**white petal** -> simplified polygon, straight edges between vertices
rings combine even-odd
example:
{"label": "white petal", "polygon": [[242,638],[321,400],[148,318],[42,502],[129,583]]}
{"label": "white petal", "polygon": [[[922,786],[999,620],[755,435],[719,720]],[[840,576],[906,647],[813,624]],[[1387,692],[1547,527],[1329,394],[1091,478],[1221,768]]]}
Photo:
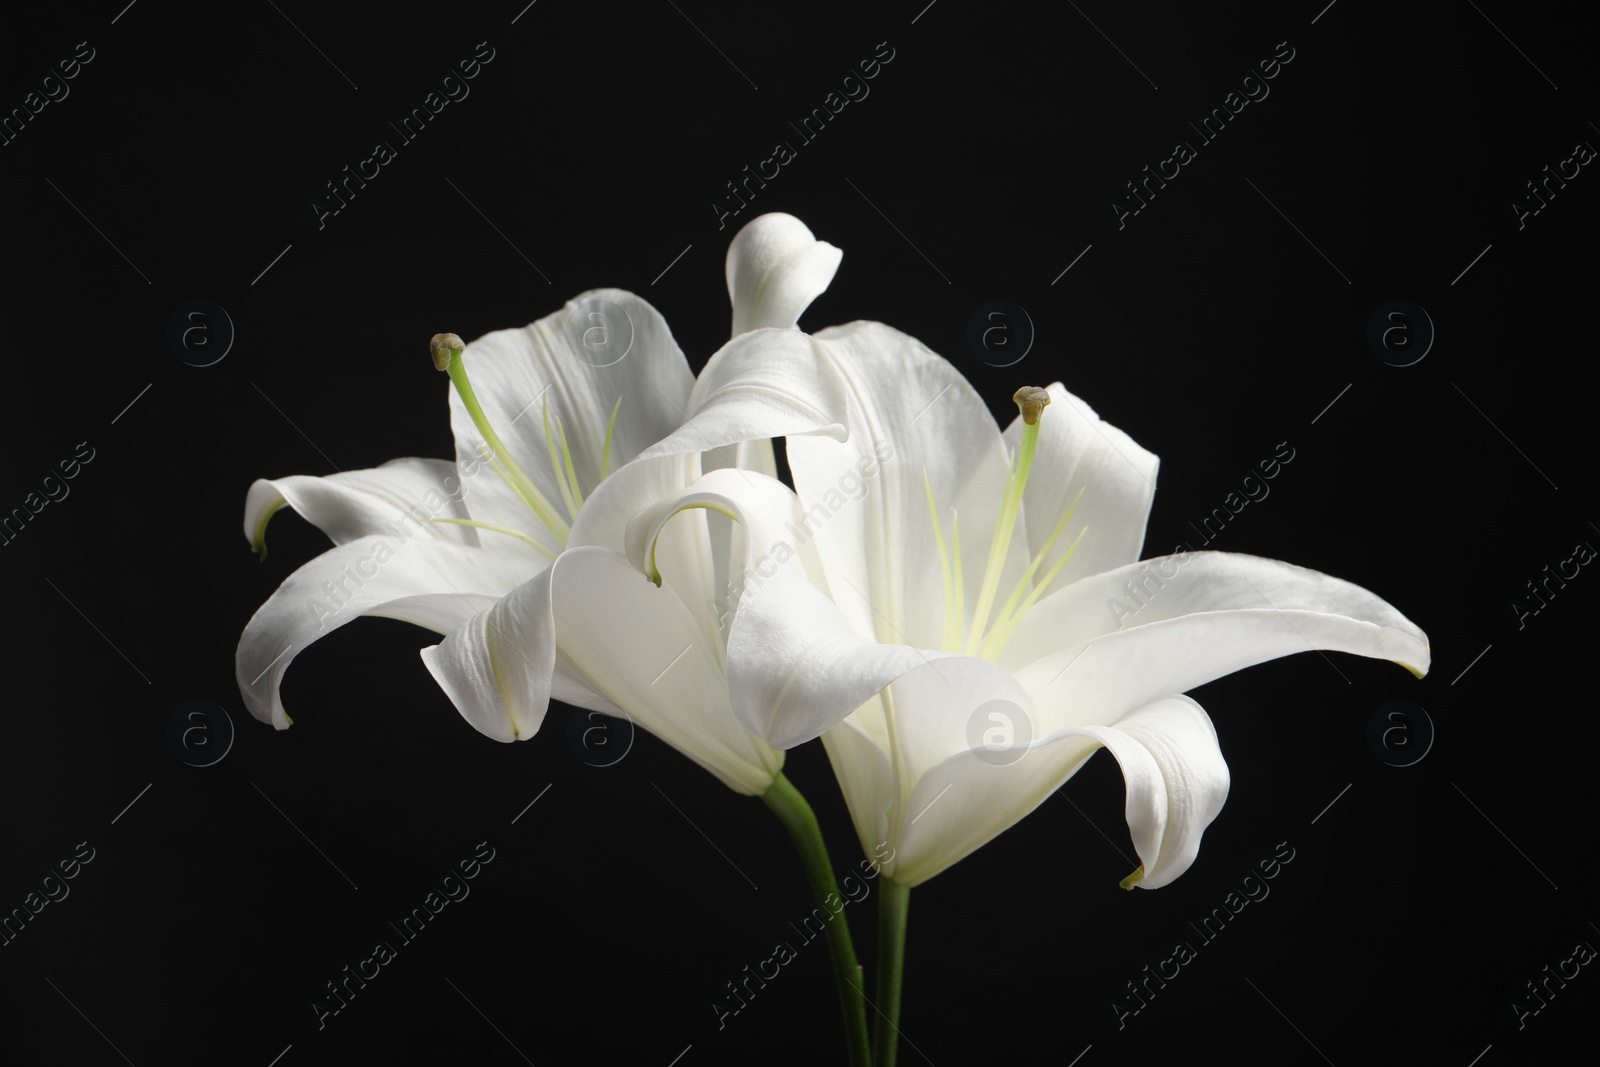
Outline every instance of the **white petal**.
{"label": "white petal", "polygon": [[244,518],[244,534],[264,559],[266,528],[271,516],[285,503],[339,544],[378,533],[436,538],[472,545],[479,544],[476,528],[428,520],[469,517],[462,499],[465,491],[454,462],[410,457],[392,460],[376,468],[348,471],[325,477],[296,475],[275,479],[256,479],[247,494]]}
{"label": "white petal", "polygon": [[597,545],[625,552],[625,530],[634,517],[675,495],[702,474],[702,452],[706,469],[746,467],[775,476],[770,437],[777,435],[824,434],[843,437],[846,403],[841,384],[829,361],[805,335],[790,331],[764,330],[738,337],[716,352],[697,380],[684,410],[685,422],[612,475],[590,495],[573,525],[568,545]]}
{"label": "white petal", "polygon": [[1065,737],[1076,733],[1102,743],[1120,763],[1127,788],[1126,816],[1132,840],[1143,866],[1143,877],[1133,884],[1149,890],[1165,886],[1185,872],[1196,858],[1203,832],[1220,811],[1229,793],[1230,777],[1212,723],[1202,708],[1188,696],[1172,696],[1149,703],[1108,727],[1079,727],[1062,732]]}
{"label": "white petal", "polygon": [[700,452],[690,452],[637,459],[613,473],[589,495],[572,526],[568,547],[589,546],[604,547],[620,553],[626,553],[626,529],[636,516],[678,493],[701,475]]}
{"label": "white petal", "polygon": [[[1084,525],[1088,532],[1051,586],[1115,568],[1139,559],[1155,489],[1159,460],[1116,427],[1102,421],[1084,401],[1070,394],[1057,382],[1047,387],[1051,402],[1041,417],[1037,451],[1024,498],[1029,546],[1036,554],[1081,491],[1083,495],[1071,519],[1040,568],[1039,575],[1046,574]],[[1019,448],[1023,423],[1019,414],[1004,433],[1007,448]]]}
{"label": "white petal", "polygon": [[780,212],[761,215],[744,226],[730,244],[726,261],[726,281],[733,309],[731,337],[761,327],[792,328],[809,304],[829,286],[842,258],[841,250],[817,239],[799,219]]}
{"label": "white petal", "polygon": [[[1012,668],[1052,721],[1076,724],[1107,723],[1163,695],[1182,692],[1254,664],[1307,650],[1334,650],[1395,661],[1421,677],[1431,662],[1426,635],[1388,603],[1353,583],[1279,561],[1231,553],[1198,552],[1135,564],[1076,582],[1039,601],[1003,652],[999,662]],[[1144,593],[1136,602],[1124,585],[1131,581]]]}
{"label": "white petal", "polygon": [[[559,454],[558,420],[565,434],[580,489],[587,495],[601,480],[607,430],[614,408],[617,412],[608,465],[612,472],[681,424],[693,381],[686,359],[660,314],[643,299],[622,290],[600,289],[584,293],[556,312],[525,327],[491,332],[470,343],[461,356],[474,390],[490,424],[517,463],[566,521],[570,520],[551,461],[543,417],[547,406]],[[474,518],[520,529],[554,545],[525,503],[490,469],[473,478],[466,503]],[[455,389],[450,387],[450,408],[458,462],[464,472],[482,467],[482,438]]]}
{"label": "white petal", "polygon": [[732,445],[785,435],[821,434],[843,440],[846,403],[843,385],[826,354],[808,336],[791,330],[764,329],[735,337],[715,353],[694,383],[692,395],[680,412],[684,424],[640,453],[643,458],[715,450],[724,465],[734,464]]}
{"label": "white petal", "polygon": [[[859,322],[822,331],[816,338],[845,382],[849,397],[849,439],[843,443],[817,438],[788,438],[786,446],[794,482],[824,560],[830,593],[860,634],[889,643],[941,647],[946,609],[938,550],[923,474],[932,488],[946,544],[952,552],[952,508],[959,514],[967,621],[973,614],[1010,469],[997,425],[984,402],[952,365],[911,337],[880,323]],[[1026,566],[1026,532],[1021,521],[1014,530],[990,624]]]}
{"label": "white petal", "polygon": [[793,567],[784,567],[759,586],[745,588],[728,638],[728,675],[734,710],[747,727],[780,748],[791,748],[817,736],[844,719],[894,680],[927,664],[950,658],[950,653],[862,638],[839,608]]}
{"label": "white petal", "polygon": [[[1127,820],[1146,873],[1139,885],[1153,889],[1175,880],[1194,861],[1202,833],[1220,810],[1229,790],[1229,775],[1208,716],[1190,697],[1167,697],[1143,706],[1111,726],[1070,726],[1041,735],[1044,720],[1023,688],[994,664],[967,657],[943,659],[900,677],[884,694],[883,704],[866,706],[823,736],[868,855],[885,840],[894,851],[885,872],[909,887],[930,879],[1002,833],[1044,802],[1103,745],[1121,764],[1127,788]],[[897,738],[899,766],[892,765],[886,743],[870,737],[885,705],[889,708]]]}
{"label": "white petal", "polygon": [[821,738],[848,808],[864,854],[879,861],[891,877],[895,874],[896,855],[890,833],[890,813],[900,792],[900,783],[892,771],[881,700],[875,696],[847,718],[822,734]]}
{"label": "white petal", "polygon": [[527,739],[537,731],[544,718],[552,692],[556,655],[555,627],[551,606],[551,587],[556,574],[571,562],[565,553],[541,573],[451,630],[441,643],[420,650],[425,665],[466,721],[486,736],[504,742]]}
{"label": "white petal", "polygon": [[533,575],[533,568],[516,566],[504,555],[438,540],[372,535],[338,545],[294,571],[252,617],[243,632],[236,654],[236,678],[245,704],[254,716],[283,730],[290,724],[279,697],[279,683],[294,657],[308,645],[362,614],[401,619],[444,634]]}
{"label": "white petal", "polygon": [[[1028,695],[1002,670],[989,662],[969,657],[943,658],[901,676],[885,691],[878,706],[867,705],[826,735],[831,756],[843,750],[848,739],[855,751],[843,767],[835,755],[835,767],[853,811],[863,802],[882,804],[881,790],[867,782],[864,796],[859,774],[851,773],[851,764],[867,763],[864,741],[887,708],[887,727],[896,733],[893,797],[905,798],[888,809],[886,833],[895,854],[887,872],[904,885],[918,885],[980,847],[1031,811],[1083,761],[1095,746],[1089,743],[1047,745],[1034,731],[1035,716]],[[872,813],[856,812],[859,834]],[[862,840],[869,851],[878,843]]]}
{"label": "white petal", "polygon": [[559,650],[573,673],[591,689],[631,717],[634,722],[685,754],[737,792],[753,795],[764,792],[782,766],[784,756],[741,727],[730,710],[726,678],[717,652],[671,586],[656,587],[622,557],[601,548],[569,548],[553,578],[552,597]]}

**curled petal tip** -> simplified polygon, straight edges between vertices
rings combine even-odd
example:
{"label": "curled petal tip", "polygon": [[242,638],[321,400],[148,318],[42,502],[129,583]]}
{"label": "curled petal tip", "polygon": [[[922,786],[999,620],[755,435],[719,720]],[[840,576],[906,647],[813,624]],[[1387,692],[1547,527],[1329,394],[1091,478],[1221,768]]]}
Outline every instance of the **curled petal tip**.
{"label": "curled petal tip", "polygon": [[1119,887],[1125,890],[1130,890],[1136,887],[1144,878],[1145,869],[1142,863],[1136,870],[1119,882]]}

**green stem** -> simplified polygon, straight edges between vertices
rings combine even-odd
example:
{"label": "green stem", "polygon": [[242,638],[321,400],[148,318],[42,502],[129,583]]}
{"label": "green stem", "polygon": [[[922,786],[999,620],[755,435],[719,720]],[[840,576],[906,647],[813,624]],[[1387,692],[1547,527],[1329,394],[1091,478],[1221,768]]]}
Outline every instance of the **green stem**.
{"label": "green stem", "polygon": [[[809,803],[780,772],[762,798],[787,829],[801,856],[817,903],[833,913],[827,902],[830,896],[842,910],[843,904],[819,824]],[[844,1020],[851,1067],[870,1067],[871,1062],[863,992],[864,979],[856,957],[846,918],[841,910],[826,923],[826,933]]]}
{"label": "green stem", "polygon": [[910,889],[886,876],[880,881],[876,1001],[875,1007],[880,1016],[875,1025],[874,1054],[874,1067],[894,1067],[900,1035],[898,1028],[903,985],[902,981]]}

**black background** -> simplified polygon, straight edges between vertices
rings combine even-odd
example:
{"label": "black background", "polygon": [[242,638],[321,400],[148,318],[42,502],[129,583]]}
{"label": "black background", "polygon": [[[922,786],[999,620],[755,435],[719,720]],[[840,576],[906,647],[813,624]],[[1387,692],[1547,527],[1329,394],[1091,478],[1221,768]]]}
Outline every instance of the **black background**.
{"label": "black background", "polygon": [[[834,993],[819,942],[719,1030],[710,1001],[811,908],[798,863],[772,816],[646,735],[611,768],[589,767],[568,746],[564,706],[531,742],[496,746],[461,721],[415,655],[434,636],[392,620],[361,620],[300,654],[283,689],[296,728],[276,733],[243,710],[233,678],[233,647],[253,609],[326,540],[289,513],[274,522],[271,558],[258,564],[239,528],[250,480],[451,453],[444,383],[423,354],[428,335],[522,325],[595,285],[631,288],[660,308],[696,369],[728,335],[722,258],[736,226],[764,210],[790,211],[846,253],[838,276],[801,325],[877,318],[914,334],[962,367],[1004,420],[1015,386],[1058,379],[1163,459],[1145,554],[1168,552],[1282,441],[1296,457],[1212,546],[1290,560],[1370,587],[1429,632],[1435,668],[1423,682],[1384,662],[1306,653],[1201,688],[1233,773],[1232,793],[1191,870],[1168,889],[1124,894],[1115,883],[1132,868],[1119,770],[1103,753],[1029,819],[913,893],[901,1063],[1102,1063],[1166,1053],[1281,1063],[1523,1063],[1551,1057],[1593,1015],[1600,978],[1588,966],[1519,1031],[1511,1000],[1582,941],[1600,945],[1592,852],[1593,697],[1574,681],[1591,660],[1599,579],[1586,568],[1520,628],[1512,599],[1600,531],[1591,475],[1595,178],[1587,166],[1519,230],[1513,199],[1581,140],[1600,145],[1590,44],[1569,12],[1495,4],[1067,5],[936,3],[769,5],[534,3],[362,7],[110,0],[10,23],[0,105],[8,112],[84,39],[95,57],[0,153],[9,315],[2,508],[9,513],[85,440],[95,457],[0,553],[7,652],[0,908],[10,911],[82,840],[96,857],[0,954],[7,1062],[312,1064],[422,1059],[491,1064],[843,1062]],[[417,940],[320,1030],[309,1001],[485,839],[496,858]],[[495,54],[460,99],[320,229],[310,203],[483,40]],[[1285,40],[1295,56],[1224,132],[1119,230],[1113,199]],[[710,204],[885,40],[895,58],[725,229]],[[1023,363],[997,371],[966,346],[968,316],[996,297],[1026,308],[1037,336]],[[225,307],[238,334],[221,363],[188,367],[166,345],[168,316],[193,298]],[[1389,366],[1364,340],[1371,311],[1396,298],[1425,307],[1438,337],[1421,363]],[[165,739],[173,709],[196,698],[225,707],[238,733],[222,762],[187,767]],[[1424,706],[1438,734],[1421,763],[1391,768],[1367,744],[1369,717],[1394,698]],[[824,755],[815,744],[791,753],[787,773],[813,801],[841,865],[860,854]],[[1213,944],[1188,931],[1282,841],[1296,857]],[[1112,998],[1186,939],[1199,956],[1120,1030]],[[874,915],[867,903],[847,911],[869,969]]]}

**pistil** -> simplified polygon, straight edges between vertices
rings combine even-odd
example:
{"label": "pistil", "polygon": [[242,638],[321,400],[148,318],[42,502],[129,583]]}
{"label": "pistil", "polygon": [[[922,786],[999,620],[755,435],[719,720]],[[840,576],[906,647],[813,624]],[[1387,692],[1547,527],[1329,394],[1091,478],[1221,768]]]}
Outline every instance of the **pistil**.
{"label": "pistil", "polygon": [[1014,396],[1023,418],[1022,441],[1009,475],[971,625],[966,626],[959,527],[952,507],[951,550],[947,547],[930,479],[924,470],[924,482],[943,579],[945,612],[941,649],[996,660],[1026,614],[1044,594],[1088,532],[1085,526],[1043,577],[1034,581],[1084,495],[1079,493],[1022,574],[990,626],[990,620],[1033,461],[1037,450],[1040,414],[1050,402],[1048,391],[1035,387],[1023,387]]}
{"label": "pistil", "polygon": [[474,424],[484,438],[492,453],[491,462],[494,468],[563,547],[570,533],[570,527],[527,475],[517,464],[491,425],[474,392],[462,358],[465,345],[459,336],[451,333],[440,333],[431,338],[430,351],[436,368],[447,372]]}
{"label": "pistil", "polygon": [[972,626],[968,633],[965,652],[968,656],[977,654],[994,601],[1038,442],[1040,416],[1044,407],[1050,403],[1048,392],[1042,388],[1025,386],[1017,390],[1012,399],[1018,404],[1024,423],[1021,445],[1008,481],[975,610]]}

